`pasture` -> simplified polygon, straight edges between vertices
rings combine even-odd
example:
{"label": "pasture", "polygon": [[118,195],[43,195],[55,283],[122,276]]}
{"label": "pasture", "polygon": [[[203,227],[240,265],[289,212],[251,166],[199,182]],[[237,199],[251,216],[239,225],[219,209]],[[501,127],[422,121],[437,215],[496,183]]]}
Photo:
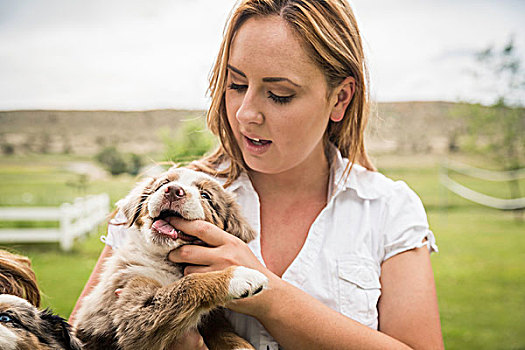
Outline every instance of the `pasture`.
{"label": "pasture", "polygon": [[[440,252],[432,256],[436,280],[444,338],[447,349],[525,349],[525,224],[515,219],[513,214],[485,208],[462,199],[441,187],[438,182],[439,160],[437,156],[385,156],[375,156],[375,161],[381,171],[393,179],[404,179],[421,197],[427,210],[431,227],[436,235]],[[49,155],[0,156],[0,206],[55,206],[84,194],[105,192],[109,194],[113,203],[124,195],[137,180],[130,175],[110,176],[87,180],[71,170],[69,165],[73,162],[85,164],[93,161],[89,156]],[[2,247],[31,257],[43,294],[43,304],[52,308],[63,316],[68,317],[103,247],[99,238],[106,230],[102,225],[98,230],[84,240],[76,241],[73,251],[67,253],[60,251],[57,244],[30,244],[2,245]],[[464,177],[456,176],[456,180],[490,195],[504,198],[508,196],[506,187],[492,183],[479,183]],[[18,222],[18,226],[27,226],[31,223]],[[521,180],[520,187],[525,190],[525,181]],[[40,223],[48,226],[55,223]]]}

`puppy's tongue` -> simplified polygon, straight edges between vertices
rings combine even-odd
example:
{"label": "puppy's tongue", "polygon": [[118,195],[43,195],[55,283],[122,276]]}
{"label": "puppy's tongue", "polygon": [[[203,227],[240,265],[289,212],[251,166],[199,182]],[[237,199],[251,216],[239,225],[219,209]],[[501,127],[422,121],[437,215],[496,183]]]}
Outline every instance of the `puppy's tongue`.
{"label": "puppy's tongue", "polygon": [[162,234],[166,235],[173,239],[177,239],[177,235],[178,233],[176,229],[167,222],[161,219],[159,219],[153,223],[153,228],[155,229]]}

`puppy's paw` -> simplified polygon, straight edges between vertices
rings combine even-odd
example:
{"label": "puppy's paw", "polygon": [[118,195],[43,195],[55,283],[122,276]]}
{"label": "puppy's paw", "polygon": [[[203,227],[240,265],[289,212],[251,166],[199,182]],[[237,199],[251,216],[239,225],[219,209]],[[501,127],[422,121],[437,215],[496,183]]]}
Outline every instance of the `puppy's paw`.
{"label": "puppy's paw", "polygon": [[235,299],[239,299],[246,298],[250,296],[254,295],[262,291],[268,284],[268,280],[266,276],[260,272],[252,269],[240,266],[235,268],[233,275],[230,281],[229,288],[229,293],[231,298]]}

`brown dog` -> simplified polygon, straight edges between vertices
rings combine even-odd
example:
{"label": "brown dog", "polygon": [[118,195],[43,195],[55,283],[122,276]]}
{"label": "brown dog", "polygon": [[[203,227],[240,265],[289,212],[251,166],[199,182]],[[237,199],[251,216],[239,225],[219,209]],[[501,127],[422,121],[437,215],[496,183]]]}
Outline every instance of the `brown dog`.
{"label": "brown dog", "polygon": [[20,350],[24,349],[47,350],[56,350],[60,349],[71,350],[81,350],[81,343],[71,334],[69,324],[63,319],[47,310],[43,311],[36,309],[40,302],[40,295],[35,276],[28,258],[0,250],[0,350]]}
{"label": "brown dog", "polygon": [[[124,247],[115,249],[113,254],[105,263],[100,282],[82,302],[75,324],[77,335],[85,344],[85,349],[164,349],[192,329],[196,329],[199,324],[206,343],[210,349],[254,349],[248,343],[233,332],[224,318],[215,312],[201,323],[203,316],[223,305],[229,300],[248,297],[261,291],[267,285],[267,278],[260,272],[243,267],[232,267],[222,271],[183,276],[181,266],[168,261],[167,256],[170,251],[191,241],[191,237],[170,228],[164,219],[171,216],[179,216],[187,220],[205,219],[246,242],[254,238],[254,233],[241,215],[233,196],[224,190],[220,184],[205,174],[184,168],[172,168],[160,177],[145,180],[117,205],[128,219],[127,241]],[[118,297],[115,293],[117,289],[121,290]]]}

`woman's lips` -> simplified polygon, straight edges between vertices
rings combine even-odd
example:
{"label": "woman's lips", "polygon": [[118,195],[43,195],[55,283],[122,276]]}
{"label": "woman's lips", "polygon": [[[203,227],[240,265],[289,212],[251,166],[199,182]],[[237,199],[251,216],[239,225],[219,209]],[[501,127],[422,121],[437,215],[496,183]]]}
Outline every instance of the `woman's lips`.
{"label": "woman's lips", "polygon": [[246,149],[251,153],[259,155],[265,153],[270,147],[273,141],[256,138],[253,138],[243,135],[244,144]]}

